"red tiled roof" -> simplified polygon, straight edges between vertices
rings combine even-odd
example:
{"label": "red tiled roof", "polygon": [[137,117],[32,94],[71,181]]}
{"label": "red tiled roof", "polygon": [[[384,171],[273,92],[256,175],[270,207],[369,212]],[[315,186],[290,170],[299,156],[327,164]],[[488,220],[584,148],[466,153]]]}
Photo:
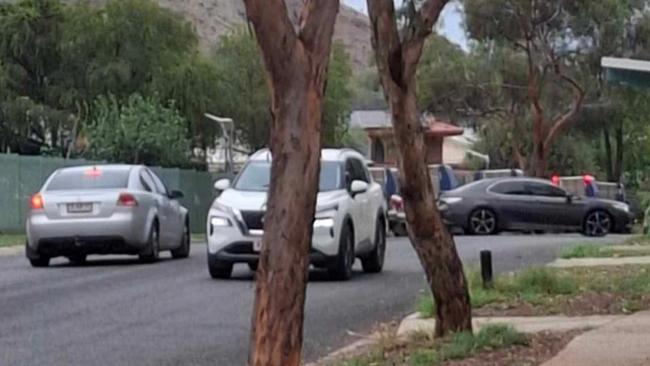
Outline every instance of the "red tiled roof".
{"label": "red tiled roof", "polygon": [[[464,129],[442,121],[436,120],[435,117],[428,116],[423,118],[426,127],[425,132],[425,136],[442,137],[462,135],[464,133]],[[385,136],[393,134],[393,127],[377,127],[375,128],[366,128],[366,130],[370,136]]]}

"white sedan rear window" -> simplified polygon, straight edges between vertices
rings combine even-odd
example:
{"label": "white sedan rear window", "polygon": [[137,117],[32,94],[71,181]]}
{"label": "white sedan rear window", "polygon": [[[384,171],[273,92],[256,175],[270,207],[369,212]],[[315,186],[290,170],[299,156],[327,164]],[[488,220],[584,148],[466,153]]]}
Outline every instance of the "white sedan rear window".
{"label": "white sedan rear window", "polygon": [[46,191],[79,190],[110,189],[116,189],[127,188],[130,170],[126,169],[122,169],[118,170],[114,169],[104,170],[100,167],[91,167],[85,170],[63,170],[57,173],[52,179],[46,188]]}

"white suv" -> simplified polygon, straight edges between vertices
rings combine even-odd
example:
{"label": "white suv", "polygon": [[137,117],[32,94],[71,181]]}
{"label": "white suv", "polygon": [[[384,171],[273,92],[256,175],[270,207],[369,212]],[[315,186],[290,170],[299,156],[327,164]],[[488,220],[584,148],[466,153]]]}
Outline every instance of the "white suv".
{"label": "white suv", "polygon": [[[356,258],[361,259],[364,272],[378,273],[383,269],[386,241],[386,208],[381,186],[373,181],[366,166],[362,155],[352,150],[323,149],[321,155],[321,168],[310,260],[315,267],[327,269],[332,276],[340,280],[348,280],[352,274],[352,267]],[[212,278],[230,278],[234,263],[247,263],[251,270],[256,270],[263,232],[263,219],[266,207],[271,165],[271,153],[265,149],[254,154],[231,185],[229,180],[219,180],[214,187],[222,192],[212,205],[207,218],[208,250],[208,267]]]}

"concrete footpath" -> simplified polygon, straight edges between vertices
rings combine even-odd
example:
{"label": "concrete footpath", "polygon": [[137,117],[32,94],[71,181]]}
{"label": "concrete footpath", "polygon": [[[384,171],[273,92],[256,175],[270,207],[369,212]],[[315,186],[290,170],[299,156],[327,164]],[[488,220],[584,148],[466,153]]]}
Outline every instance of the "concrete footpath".
{"label": "concrete footpath", "polygon": [[575,338],[567,347],[551,360],[541,366],[650,366],[650,311],[637,313],[603,325],[594,330],[585,333]]}

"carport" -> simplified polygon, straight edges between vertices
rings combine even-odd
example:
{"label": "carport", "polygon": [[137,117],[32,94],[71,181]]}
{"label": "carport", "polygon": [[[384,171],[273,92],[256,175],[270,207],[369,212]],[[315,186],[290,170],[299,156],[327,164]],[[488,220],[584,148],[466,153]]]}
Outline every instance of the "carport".
{"label": "carport", "polygon": [[650,62],[646,61],[623,58],[603,57],[601,61],[601,65],[605,71],[605,77],[608,82],[630,87],[650,89]]}

